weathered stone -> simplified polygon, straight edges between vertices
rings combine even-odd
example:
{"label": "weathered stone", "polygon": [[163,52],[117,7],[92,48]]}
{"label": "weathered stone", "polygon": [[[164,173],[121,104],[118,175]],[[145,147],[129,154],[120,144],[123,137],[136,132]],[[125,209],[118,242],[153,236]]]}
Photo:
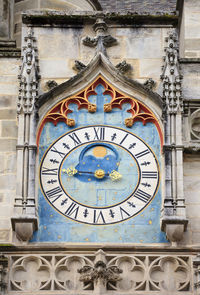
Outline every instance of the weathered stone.
{"label": "weathered stone", "polygon": [[[16,96],[14,95],[0,95],[0,111],[3,107],[2,113],[3,112],[5,107],[16,107]],[[2,118],[3,120],[3,117]]]}
{"label": "weathered stone", "polygon": [[0,152],[3,152],[1,151],[5,152],[16,151],[16,146],[17,140],[15,139],[4,139],[0,138]]}
{"label": "weathered stone", "polygon": [[15,173],[16,171],[16,153],[10,153],[12,154],[5,155],[5,168],[4,173]]}
{"label": "weathered stone", "polygon": [[151,58],[153,59],[140,59],[139,64],[140,62],[140,77],[142,78],[146,78],[150,77],[158,79],[160,78],[162,62],[162,59],[155,59]]}
{"label": "weathered stone", "polygon": [[16,138],[17,136],[17,130],[16,121],[7,121],[3,120],[1,123],[2,132],[0,133],[2,133],[2,137],[12,137]]}
{"label": "weathered stone", "polygon": [[18,85],[16,84],[11,84],[11,83],[7,85],[8,84],[5,84],[1,83],[0,86],[0,92],[1,94],[12,95],[16,94],[18,89]]}
{"label": "weathered stone", "polygon": [[[52,78],[50,79],[57,77],[66,79],[74,75],[73,71],[68,65],[68,61],[65,59],[59,59],[55,60],[53,59],[47,62],[47,60],[42,60],[41,58],[40,62],[41,76],[44,78]],[[57,69],[56,72],[55,74],[55,69]]]}
{"label": "weathered stone", "polygon": [[[0,120],[9,119],[16,119],[16,111],[15,109],[11,109],[8,108],[4,109],[0,109]],[[1,100],[1,96],[0,98]]]}
{"label": "weathered stone", "polygon": [[8,242],[9,240],[10,231],[4,230],[0,230],[0,241],[4,242]]}
{"label": "weathered stone", "polygon": [[[41,59],[46,59],[50,58],[53,59],[58,59],[71,58],[76,59],[78,56],[78,47],[80,40],[80,31],[70,29],[72,30],[67,31],[67,34],[63,32],[63,34],[58,34],[56,29],[54,29],[52,34],[39,35],[38,43],[39,47],[38,49],[39,51],[39,55]],[[48,29],[51,30],[53,29]]]}
{"label": "weathered stone", "polygon": [[9,188],[10,190],[14,190],[16,187],[16,175],[14,174],[5,174],[7,175],[3,174],[5,175],[0,175],[0,186],[1,190],[5,189],[5,190]]}
{"label": "weathered stone", "polygon": [[19,68],[19,64],[20,60],[18,59],[13,59],[9,60],[5,58],[2,58],[0,64],[0,75],[14,75],[16,77],[18,74]]}

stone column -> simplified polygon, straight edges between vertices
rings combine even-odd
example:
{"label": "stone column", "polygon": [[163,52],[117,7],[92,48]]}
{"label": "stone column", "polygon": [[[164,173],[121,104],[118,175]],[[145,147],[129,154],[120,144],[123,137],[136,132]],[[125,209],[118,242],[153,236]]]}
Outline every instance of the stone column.
{"label": "stone column", "polygon": [[20,68],[20,73],[19,78],[20,82],[18,102],[17,106],[18,120],[18,132],[17,155],[17,189],[15,203],[15,214],[12,219],[13,230],[15,231],[18,238],[23,241],[27,241],[31,238],[33,231],[37,229],[37,223],[38,223],[36,214],[35,193],[35,170],[37,146],[36,145],[36,118],[37,112],[35,106],[35,102],[37,98],[38,92],[39,71],[38,62],[36,42],[32,28],[28,28],[27,36],[25,36],[24,41],[22,61],[22,65]]}
{"label": "stone column", "polygon": [[183,156],[182,133],[182,123],[183,105],[181,87],[182,75],[181,77],[178,61],[178,44],[175,30],[168,35],[170,36],[166,38],[167,45],[165,49],[166,56],[164,57],[165,63],[161,78],[163,81],[163,100],[164,104],[163,113],[165,129],[165,143],[164,147],[165,161],[165,176],[166,196],[165,196],[163,212],[161,223],[162,230],[166,232],[168,239],[172,242],[181,241],[183,233],[186,229],[187,223],[185,211],[185,206],[183,190]]}

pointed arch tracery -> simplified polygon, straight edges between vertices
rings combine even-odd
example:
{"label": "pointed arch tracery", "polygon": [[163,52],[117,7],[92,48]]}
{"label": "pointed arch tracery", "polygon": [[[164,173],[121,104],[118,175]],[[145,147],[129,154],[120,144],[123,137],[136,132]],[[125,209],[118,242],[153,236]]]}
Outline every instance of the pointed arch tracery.
{"label": "pointed arch tracery", "polygon": [[56,126],[58,122],[62,121],[66,123],[69,127],[73,127],[77,124],[74,119],[68,118],[68,115],[73,112],[70,108],[70,104],[75,104],[78,106],[78,110],[85,109],[92,113],[96,113],[96,105],[89,102],[89,96],[97,94],[95,89],[100,83],[105,89],[103,93],[105,96],[106,94],[111,96],[111,102],[104,104],[104,112],[111,112],[115,108],[122,109],[123,104],[128,103],[130,104],[130,108],[126,111],[131,114],[131,117],[126,118],[124,122],[127,127],[132,127],[135,122],[140,121],[145,125],[149,122],[153,123],[157,128],[160,137],[161,147],[163,146],[163,136],[161,128],[158,120],[155,115],[150,109],[137,99],[123,93],[117,89],[108,82],[101,75],[98,77],[83,90],[72,96],[66,98],[62,100],[50,109],[44,117],[40,125],[39,130],[37,136],[37,146],[39,143],[39,141],[42,130],[46,122],[52,122]]}

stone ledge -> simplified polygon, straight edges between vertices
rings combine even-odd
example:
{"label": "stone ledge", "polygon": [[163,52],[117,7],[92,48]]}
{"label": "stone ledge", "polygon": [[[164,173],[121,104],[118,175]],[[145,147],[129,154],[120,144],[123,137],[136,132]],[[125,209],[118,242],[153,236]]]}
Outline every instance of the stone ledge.
{"label": "stone ledge", "polygon": [[20,216],[12,217],[11,220],[12,227],[16,234],[17,238],[21,241],[29,241],[31,238],[35,230],[36,231],[38,228],[38,218],[34,216],[30,216],[26,215],[24,216]]}
{"label": "stone ledge", "polygon": [[68,13],[64,11],[27,11],[22,14],[22,22],[25,24],[31,24],[36,26],[51,25],[61,25],[59,26],[72,25],[76,26],[78,25],[82,25],[86,23],[94,23],[97,17],[102,16],[107,23],[114,22],[116,24],[120,23],[121,24],[144,25],[142,24],[158,24],[163,25],[161,24],[168,25],[166,24],[174,25],[178,25],[178,16],[173,13],[169,13],[157,12],[154,14],[148,13],[150,12],[145,13],[133,12],[122,13],[118,12],[107,12],[103,13],[98,11],[99,12],[74,12]]}
{"label": "stone ledge", "polygon": [[16,41],[14,40],[0,40],[0,58],[3,57],[12,57],[16,58],[17,57],[21,57],[21,49],[17,48],[16,47]]}
{"label": "stone ledge", "polygon": [[186,154],[200,154],[200,142],[198,143],[196,143],[188,145],[184,145],[184,150],[182,151]]}
{"label": "stone ledge", "polygon": [[0,58],[6,58],[4,57],[13,58],[20,58],[21,56],[21,49],[15,48],[0,48]]}
{"label": "stone ledge", "polygon": [[186,231],[187,227],[188,221],[186,218],[177,216],[164,216],[161,220],[161,230],[166,233],[166,236],[168,240],[172,243],[176,243],[182,240],[183,236],[183,233]]}
{"label": "stone ledge", "polygon": [[161,220],[161,230],[164,231],[165,231],[164,229],[167,223],[168,224],[183,224],[184,226],[184,231],[186,231],[188,222],[189,221],[185,218],[177,216],[165,216],[167,217],[163,217]]}
{"label": "stone ledge", "polygon": [[181,63],[200,63],[200,58],[180,58],[179,61]]}

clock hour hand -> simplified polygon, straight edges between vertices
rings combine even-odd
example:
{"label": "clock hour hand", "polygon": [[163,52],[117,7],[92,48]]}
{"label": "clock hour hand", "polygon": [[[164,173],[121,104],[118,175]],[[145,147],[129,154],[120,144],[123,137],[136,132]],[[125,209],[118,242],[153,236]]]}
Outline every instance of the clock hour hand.
{"label": "clock hour hand", "polygon": [[112,181],[114,181],[118,180],[122,178],[122,176],[118,171],[114,170],[110,173],[104,173],[106,172],[102,169],[98,169],[94,172],[84,171],[79,171],[76,169],[72,167],[65,169],[63,169],[61,170],[69,176],[72,176],[78,174],[86,174],[93,175],[98,179],[102,179],[107,176],[111,178]]}

